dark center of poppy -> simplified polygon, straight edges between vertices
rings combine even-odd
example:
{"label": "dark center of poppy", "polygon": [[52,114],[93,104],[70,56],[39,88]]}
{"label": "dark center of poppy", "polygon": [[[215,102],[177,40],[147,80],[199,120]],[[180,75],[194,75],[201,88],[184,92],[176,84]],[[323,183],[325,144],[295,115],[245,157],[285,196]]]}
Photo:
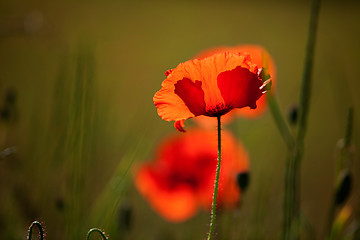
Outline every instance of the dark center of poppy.
{"label": "dark center of poppy", "polygon": [[227,104],[220,103],[213,107],[208,107],[206,110],[206,115],[212,117],[222,116],[223,115],[230,111],[232,108]]}

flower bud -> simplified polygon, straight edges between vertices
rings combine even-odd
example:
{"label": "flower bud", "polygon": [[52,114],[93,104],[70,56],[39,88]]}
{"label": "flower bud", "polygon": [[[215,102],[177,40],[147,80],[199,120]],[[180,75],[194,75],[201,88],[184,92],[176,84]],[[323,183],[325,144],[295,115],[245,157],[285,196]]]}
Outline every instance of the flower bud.
{"label": "flower bud", "polygon": [[120,207],[119,212],[119,224],[120,229],[127,231],[129,231],[131,228],[132,218],[133,212],[131,206],[127,204],[124,204]]}
{"label": "flower bud", "polygon": [[288,120],[292,126],[296,125],[298,116],[298,107],[297,105],[293,105],[289,108],[288,113]]}
{"label": "flower bud", "polygon": [[246,191],[249,184],[250,178],[250,176],[248,172],[244,172],[242,173],[238,173],[237,176],[237,183],[241,191],[244,192]]}
{"label": "flower bud", "polygon": [[336,185],[335,201],[336,205],[341,205],[345,203],[345,202],[348,198],[350,194],[352,185],[352,178],[350,173],[348,169],[345,169],[341,171],[338,177],[337,186]]}

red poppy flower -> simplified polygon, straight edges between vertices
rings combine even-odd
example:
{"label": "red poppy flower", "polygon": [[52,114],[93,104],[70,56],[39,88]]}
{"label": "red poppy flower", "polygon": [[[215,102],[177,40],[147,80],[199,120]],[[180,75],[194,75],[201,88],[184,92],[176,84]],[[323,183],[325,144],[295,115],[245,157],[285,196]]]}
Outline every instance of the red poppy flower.
{"label": "red poppy flower", "polygon": [[[193,216],[198,211],[199,207],[209,209],[212,202],[212,195],[214,183],[214,174],[216,170],[217,156],[217,137],[215,132],[209,131],[192,130],[185,134],[177,134],[166,139],[160,146],[156,155],[155,161],[142,165],[138,170],[135,177],[135,184],[140,193],[148,200],[154,210],[166,219],[173,222],[183,221]],[[239,202],[240,194],[240,190],[236,183],[236,177],[238,173],[242,173],[248,171],[248,156],[246,152],[235,140],[230,133],[223,132],[223,139],[222,156],[224,160],[220,173],[219,191],[217,201],[222,208],[233,207]]]}
{"label": "red poppy flower", "polygon": [[233,109],[238,108],[249,107],[254,110],[257,107],[256,102],[265,92],[265,86],[267,82],[263,77],[262,71],[258,67],[252,60],[248,53],[234,52],[220,52],[207,57],[194,59],[180,64],[175,68],[166,72],[167,78],[163,81],[161,89],[156,93],[153,99],[155,105],[161,118],[168,121],[176,121],[175,126],[179,131],[184,131],[182,128],[186,119],[202,115],[212,117],[220,116],[227,113]]}
{"label": "red poppy flower", "polygon": [[[202,52],[198,54],[195,58],[204,58],[212,55],[216,53],[227,52],[244,52],[249,53],[253,62],[260,68],[265,67],[268,73],[271,77],[273,87],[276,81],[276,70],[274,62],[272,58],[268,52],[262,46],[256,45],[238,45],[240,46],[228,47],[218,47],[207,50]],[[267,105],[265,97],[261,97],[257,102],[257,109],[251,109],[247,107],[235,110],[230,113],[225,115],[222,119],[222,123],[230,122],[234,116],[238,116],[242,117],[251,118],[260,116],[265,110]],[[203,116],[195,119],[200,122],[202,126],[209,126],[213,127],[218,122],[214,119]]]}

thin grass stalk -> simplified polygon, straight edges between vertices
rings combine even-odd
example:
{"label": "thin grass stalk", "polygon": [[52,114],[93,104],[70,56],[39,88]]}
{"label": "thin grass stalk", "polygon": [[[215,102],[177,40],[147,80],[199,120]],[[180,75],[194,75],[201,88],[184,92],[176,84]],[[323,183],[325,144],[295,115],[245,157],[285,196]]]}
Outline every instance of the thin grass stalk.
{"label": "thin grass stalk", "polygon": [[313,0],[311,10],[308,37],[305,59],[304,69],[300,94],[299,107],[299,115],[295,146],[288,154],[287,164],[285,176],[284,222],[283,237],[284,240],[293,239],[300,239],[300,164],[303,156],[304,148],[304,141],[307,124],[307,120],[310,104],[313,63],[317,28],[320,5],[320,0]]}
{"label": "thin grass stalk", "polygon": [[66,236],[69,238],[81,238],[81,230],[84,229],[85,221],[84,215],[82,209],[86,208],[85,198],[86,171],[88,168],[88,163],[92,156],[89,156],[88,153],[90,146],[91,135],[88,134],[92,126],[92,101],[93,71],[93,66],[91,63],[92,55],[90,55],[87,48],[81,46],[79,47],[75,71],[75,76],[73,85],[72,98],[70,102],[69,119],[69,125],[67,126],[66,139],[67,163],[70,167],[68,185],[69,183],[69,206],[66,212]]}
{"label": "thin grass stalk", "polygon": [[217,116],[218,130],[218,159],[216,173],[214,190],[212,206],[211,214],[210,227],[209,233],[208,236],[208,240],[211,240],[213,236],[214,232],[214,228],[216,216],[216,205],[218,190],[219,180],[221,164],[221,116]]}
{"label": "thin grass stalk", "polygon": [[309,26],[308,37],[305,59],[304,68],[300,93],[299,104],[299,115],[298,124],[297,139],[297,143],[303,145],[303,143],[306,131],[308,111],[309,111],[311,95],[312,74],[313,68],[314,54],[316,38],[317,29],[319,12],[320,8],[320,0],[313,0],[312,3]]}
{"label": "thin grass stalk", "polygon": [[293,149],[295,144],[294,138],[293,137],[281,113],[278,102],[276,98],[272,93],[271,91],[267,94],[266,94],[268,106],[272,115],[276,125],[289,151]]}
{"label": "thin grass stalk", "polygon": [[[340,148],[339,156],[336,162],[336,178],[340,175],[342,170],[345,169],[350,168],[350,164],[351,164],[349,159],[350,153],[349,154],[351,143],[352,134],[353,126],[353,109],[351,106],[348,111],[347,117],[347,121],[343,140],[343,144]],[[334,239],[333,228],[335,218],[335,214],[338,208],[346,202],[338,202],[338,191],[341,191],[341,183],[337,182],[334,191],[333,199],[329,210],[329,214],[326,231],[327,239]]]}

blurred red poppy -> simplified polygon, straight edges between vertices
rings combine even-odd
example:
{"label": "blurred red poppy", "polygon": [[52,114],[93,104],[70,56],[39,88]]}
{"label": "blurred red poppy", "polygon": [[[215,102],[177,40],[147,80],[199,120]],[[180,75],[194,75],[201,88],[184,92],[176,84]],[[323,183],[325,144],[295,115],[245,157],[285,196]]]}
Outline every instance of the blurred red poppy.
{"label": "blurred red poppy", "polygon": [[[186,134],[176,134],[168,138],[160,145],[153,162],[142,165],[137,171],[135,177],[135,184],[140,193],[148,200],[153,209],[166,219],[173,222],[178,222],[183,221],[195,215],[200,207],[209,209],[212,202],[212,196],[217,159],[217,137],[216,132],[211,131],[191,130]],[[242,146],[238,144],[229,132],[223,132],[222,147],[222,158],[224,159],[220,174],[219,191],[217,201],[222,208],[227,208],[236,206],[240,198],[240,189],[237,185],[237,174],[247,172],[249,165],[247,153]]]}
{"label": "blurred red poppy", "polygon": [[[252,62],[253,62],[260,68],[266,68],[267,72],[271,76],[272,84],[272,89],[276,81],[276,70],[274,62],[272,58],[268,52],[262,46],[256,45],[240,45],[232,47],[226,47],[226,46],[209,49],[202,52],[195,56],[195,58],[204,58],[212,55],[216,53],[227,52],[245,52],[250,54]],[[228,114],[227,114],[222,118],[222,122],[225,123],[229,121],[234,117],[238,116],[242,117],[251,118],[260,116],[265,111],[266,107],[266,97],[261,97],[257,102],[257,109],[251,109],[248,107],[246,107],[232,111]],[[205,116],[201,116],[197,118],[196,117],[196,121],[205,127],[212,127],[217,124],[216,119],[210,118]]]}
{"label": "blurred red poppy", "polygon": [[153,99],[159,115],[163,119],[169,121],[176,121],[175,126],[179,131],[183,131],[184,121],[187,119],[202,115],[210,117],[215,117],[223,115],[236,108],[240,108],[249,107],[254,110],[257,106],[256,103],[266,90],[265,86],[267,82],[261,70],[252,60],[248,53],[232,51],[216,53],[204,58],[197,58],[180,64],[175,68],[166,72],[167,78],[163,81],[161,89],[155,95]]}

